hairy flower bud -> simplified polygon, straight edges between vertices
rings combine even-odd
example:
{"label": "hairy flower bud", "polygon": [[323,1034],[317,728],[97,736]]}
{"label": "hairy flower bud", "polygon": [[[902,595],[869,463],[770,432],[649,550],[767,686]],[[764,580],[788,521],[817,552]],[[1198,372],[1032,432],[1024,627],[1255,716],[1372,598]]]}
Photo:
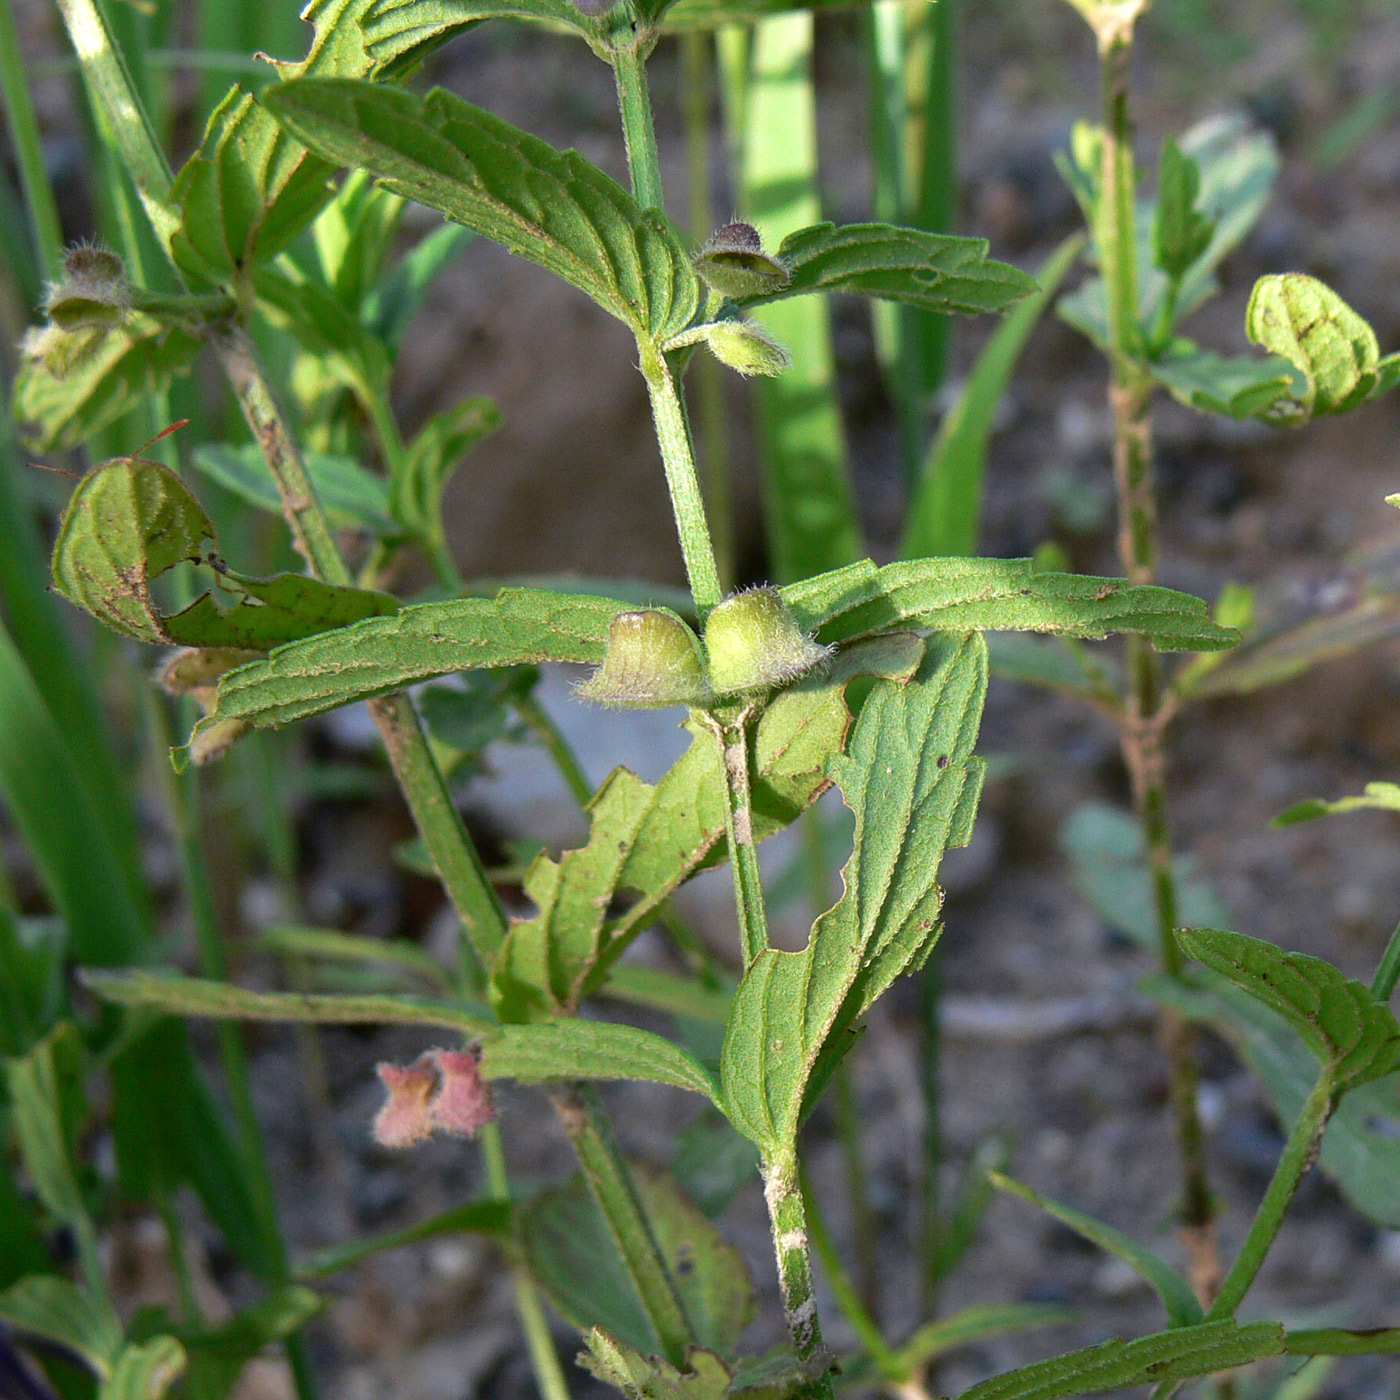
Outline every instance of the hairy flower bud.
{"label": "hairy flower bud", "polygon": [[698,274],[711,288],[725,296],[737,298],[760,296],[779,290],[791,280],[791,273],[781,260],[766,253],[757,230],[747,223],[735,222],[724,226],[714,232],[695,256],[694,265]]}
{"label": "hairy flower bud", "polygon": [[115,253],[98,246],[83,244],[69,249],[64,257],[64,275],[60,281],[49,286],[45,301],[45,310],[51,322],[62,330],[71,331],[86,328],[110,329],[123,323],[131,305],[131,292],[123,263]]}
{"label": "hairy flower bud", "polygon": [[702,704],[708,697],[702,649],[695,635],[679,616],[665,609],[650,609],[616,614],[612,620],[604,660],[592,676],[578,687],[578,694],[585,699],[608,706],[656,708],[678,704]]}
{"label": "hairy flower bud", "polygon": [[496,1117],[491,1091],[481,1073],[479,1051],[469,1048],[463,1051],[429,1050],[406,1068],[382,1062],[375,1070],[390,1095],[375,1118],[373,1131],[376,1141],[385,1147],[402,1148],[411,1146],[439,1132],[470,1137]]}
{"label": "hairy flower bud", "polygon": [[775,376],[790,368],[792,362],[789,351],[754,322],[742,320],[721,321],[708,327],[706,338],[712,352],[722,363],[744,376]]}
{"label": "hairy flower bud", "polygon": [[717,694],[735,694],[761,690],[795,679],[825,660],[831,651],[805,635],[776,589],[760,588],[731,596],[719,604],[709,616],[704,630],[711,686]]}

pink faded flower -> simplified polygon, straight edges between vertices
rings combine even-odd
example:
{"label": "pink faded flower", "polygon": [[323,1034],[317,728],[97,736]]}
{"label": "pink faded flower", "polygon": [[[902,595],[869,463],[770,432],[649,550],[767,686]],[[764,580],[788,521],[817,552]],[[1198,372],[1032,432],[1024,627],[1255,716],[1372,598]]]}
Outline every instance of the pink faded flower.
{"label": "pink faded flower", "polygon": [[480,1072],[479,1053],[473,1049],[463,1051],[429,1050],[405,1068],[382,1062],[376,1070],[390,1095],[374,1120],[373,1134],[377,1142],[386,1147],[403,1148],[414,1145],[438,1131],[470,1138],[496,1115],[489,1087]]}

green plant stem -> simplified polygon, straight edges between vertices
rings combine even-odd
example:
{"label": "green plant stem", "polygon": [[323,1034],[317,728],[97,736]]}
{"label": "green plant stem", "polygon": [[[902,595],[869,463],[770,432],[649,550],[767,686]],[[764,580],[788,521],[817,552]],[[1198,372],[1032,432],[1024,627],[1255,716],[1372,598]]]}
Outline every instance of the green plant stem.
{"label": "green plant stem", "polygon": [[[1097,240],[1107,295],[1111,375],[1110,402],[1114,425],[1114,470],[1119,509],[1119,551],[1123,573],[1134,584],[1155,582],[1157,567],[1157,514],[1151,438],[1151,381],[1141,369],[1136,236],[1136,175],[1131,97],[1132,24],[1106,26],[1100,33],[1105,132]],[[1169,826],[1164,745],[1167,715],[1162,712],[1163,688],[1159,656],[1145,637],[1128,638],[1129,692],[1120,736],[1144,839],[1157,914],[1162,968],[1168,975],[1179,976],[1183,960],[1176,940],[1177,902]],[[1209,1302],[1219,1276],[1214,1207],[1206,1169],[1204,1132],[1198,1109],[1198,1075],[1194,1029],[1176,1009],[1163,1006],[1158,1027],[1169,1067],[1171,1101],[1183,1174],[1182,1231],[1191,1259],[1192,1280],[1203,1301]]]}
{"label": "green plant stem", "polygon": [[831,1400],[834,1393],[825,1354],[813,1285],[805,1205],[794,1151],[788,1158],[764,1160],[763,1174],[782,1302],[792,1342],[798,1361],[822,1368],[801,1393],[819,1400]]}
{"label": "green plant stem", "polygon": [[758,855],[753,833],[750,739],[750,713],[746,710],[727,723],[711,718],[710,725],[720,750],[727,786],[726,828],[744,964],[746,968],[769,946],[766,912]]}
{"label": "green plant stem", "polygon": [[96,108],[102,113],[157,236],[167,250],[181,219],[169,200],[173,176],[139,98],[123,56],[115,42],[101,0],[58,0],[72,44]]}
{"label": "green plant stem", "polygon": [[642,1307],[669,1361],[684,1369],[694,1335],[681,1300],[611,1128],[591,1085],[574,1084],[554,1089],[551,1097],[559,1117],[573,1144],[590,1191],[614,1239]]}
{"label": "green plant stem", "polygon": [[1244,1243],[1207,1315],[1208,1322],[1232,1317],[1260,1269],[1302,1180],[1315,1161],[1322,1137],[1335,1104],[1336,1096],[1331,1068],[1320,1074],[1286,1143],[1273,1177],[1256,1214]]}
{"label": "green plant stem", "polygon": [[3,94],[13,150],[15,154],[38,261],[46,276],[55,280],[61,275],[63,237],[52,186],[45,167],[38,123],[28,89],[24,64],[11,0],[0,0],[0,90]]}
{"label": "green plant stem", "polygon": [[[513,1258],[510,1265],[517,1313],[520,1320],[536,1381],[543,1400],[570,1400],[570,1393],[539,1294],[527,1269],[519,1258]],[[481,1129],[479,1136],[487,1173],[489,1192],[494,1199],[508,1202],[511,1198],[509,1176],[499,1125],[492,1122]]]}
{"label": "green plant stem", "polygon": [[610,56],[614,69],[633,195],[642,208],[664,209],[664,196],[645,65],[645,55],[638,47],[618,49]]}
{"label": "green plant stem", "polygon": [[1392,934],[1374,977],[1371,989],[1374,996],[1382,1002],[1389,1002],[1397,983],[1400,979],[1400,924]]}
{"label": "green plant stem", "polygon": [[669,364],[656,348],[641,344],[642,368],[648,387],[655,426],[689,583],[702,622],[722,597],[717,566],[695,462],[693,445],[684,409]]}
{"label": "green plant stem", "polygon": [[[726,591],[734,585],[736,565],[727,412],[721,367],[712,355],[703,354],[696,365],[694,385],[701,429],[699,456],[703,486],[721,587]],[[713,38],[707,33],[687,31],[680,36],[687,152],[690,233],[694,244],[700,247],[715,227],[710,178],[710,109],[712,94],[711,49]]]}
{"label": "green plant stem", "polygon": [[860,1343],[882,1374],[888,1376],[897,1375],[900,1369],[898,1356],[885,1340],[877,1322],[858,1292],[842,1262],[831,1236],[809,1177],[803,1171],[800,1176],[811,1241],[840,1307]]}
{"label": "green plant stem", "polygon": [[572,747],[553,718],[532,693],[515,698],[514,705],[522,720],[531,728],[542,743],[579,806],[586,809],[594,795],[594,789]]}

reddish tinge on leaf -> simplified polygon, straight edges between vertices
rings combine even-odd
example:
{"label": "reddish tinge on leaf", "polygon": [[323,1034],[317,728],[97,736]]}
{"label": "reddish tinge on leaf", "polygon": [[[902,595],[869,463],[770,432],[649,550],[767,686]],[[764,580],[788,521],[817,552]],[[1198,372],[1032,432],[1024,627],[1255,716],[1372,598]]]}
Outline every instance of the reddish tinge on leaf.
{"label": "reddish tinge on leaf", "polygon": [[494,1118],[495,1110],[489,1087],[481,1075],[478,1051],[471,1049],[463,1051],[429,1050],[405,1068],[382,1062],[376,1069],[390,1096],[375,1118],[373,1133],[377,1142],[386,1147],[401,1148],[411,1146],[439,1131],[469,1138]]}

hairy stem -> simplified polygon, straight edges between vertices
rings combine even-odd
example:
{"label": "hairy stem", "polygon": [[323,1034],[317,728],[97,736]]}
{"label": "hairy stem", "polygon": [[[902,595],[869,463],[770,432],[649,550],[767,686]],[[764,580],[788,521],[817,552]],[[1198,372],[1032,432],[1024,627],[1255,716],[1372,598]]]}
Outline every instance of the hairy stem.
{"label": "hairy stem", "polygon": [[643,52],[635,47],[616,50],[611,57],[614,69],[633,195],[642,208],[665,208],[657,146]]}
{"label": "hairy stem", "polygon": [[1207,1316],[1208,1322],[1231,1317],[1240,1304],[1260,1269],[1302,1180],[1315,1161],[1321,1140],[1336,1101],[1332,1072],[1329,1068],[1319,1077],[1286,1143],[1273,1177],[1251,1225],[1248,1235]]}
{"label": "hairy stem", "polygon": [[744,964],[747,968],[769,945],[766,912],[757,850],[754,837],[751,783],[750,712],[746,710],[731,722],[710,721],[721,755],[727,785],[726,826]]}
{"label": "hairy stem", "polygon": [[[1105,132],[1097,238],[1106,289],[1112,383],[1110,398],[1114,424],[1114,471],[1119,510],[1119,552],[1123,572],[1132,584],[1155,582],[1157,567],[1157,512],[1151,439],[1151,382],[1141,369],[1136,236],[1136,175],[1131,98],[1132,27],[1127,25],[1100,34]],[[1158,920],[1161,964],[1170,976],[1180,973],[1183,960],[1176,940],[1177,902],[1170,836],[1163,744],[1167,717],[1163,712],[1160,658],[1146,639],[1135,635],[1128,640],[1129,691],[1121,731],[1123,753],[1143,834]],[[1159,1022],[1160,1038],[1169,1063],[1170,1095],[1183,1174],[1182,1231],[1191,1259],[1192,1282],[1203,1301],[1210,1301],[1219,1277],[1214,1208],[1207,1177],[1204,1136],[1197,1103],[1198,1075],[1194,1031],[1176,1009],[1163,1007]]]}
{"label": "hairy stem", "polygon": [[654,422],[691,591],[702,620],[722,599],[717,566],[695,462],[693,445],[686,417],[670,367],[660,353],[650,346],[642,345],[642,368],[648,385]]}
{"label": "hairy stem", "polygon": [[795,1156],[783,1161],[764,1161],[765,1190],[782,1301],[792,1343],[799,1363],[811,1363],[814,1371],[821,1368],[804,1392],[820,1400],[829,1400],[834,1395],[813,1287],[806,1211]]}
{"label": "hairy stem", "polygon": [[686,1353],[695,1338],[682,1302],[609,1123],[591,1085],[575,1084],[555,1089],[551,1097],[559,1117],[575,1148],[587,1185],[619,1249],[623,1261],[641,1305],[669,1361],[685,1370]]}
{"label": "hairy stem", "polygon": [[[538,1291],[525,1265],[518,1259],[512,1259],[511,1270],[516,1309],[524,1333],[532,1367],[542,1400],[570,1400],[570,1393]],[[489,1191],[494,1200],[509,1201],[511,1197],[509,1176],[499,1124],[491,1123],[482,1128],[479,1135],[486,1167]]]}

